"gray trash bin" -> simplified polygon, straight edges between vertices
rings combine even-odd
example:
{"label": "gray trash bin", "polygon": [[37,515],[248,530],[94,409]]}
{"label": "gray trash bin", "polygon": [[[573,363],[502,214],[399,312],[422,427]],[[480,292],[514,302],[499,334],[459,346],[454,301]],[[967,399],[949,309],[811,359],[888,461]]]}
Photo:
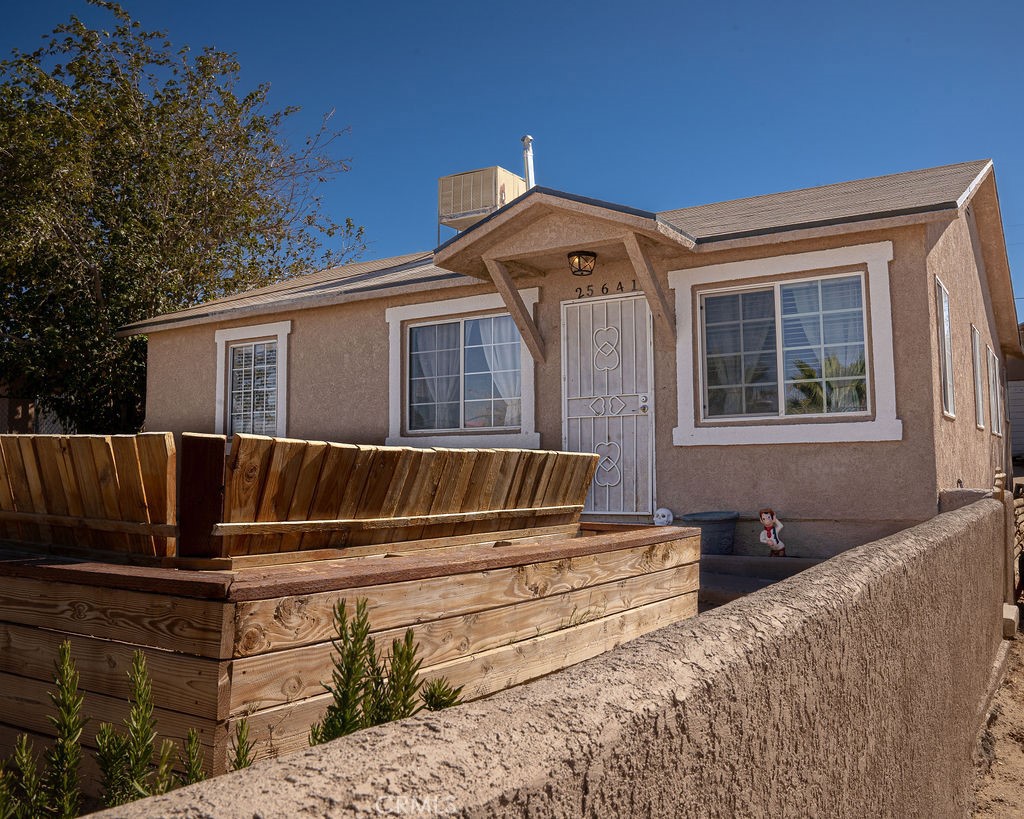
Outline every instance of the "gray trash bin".
{"label": "gray trash bin", "polygon": [[731,511],[712,511],[686,514],[681,517],[684,524],[700,527],[701,533],[701,554],[733,554],[735,525],[739,516],[737,512]]}

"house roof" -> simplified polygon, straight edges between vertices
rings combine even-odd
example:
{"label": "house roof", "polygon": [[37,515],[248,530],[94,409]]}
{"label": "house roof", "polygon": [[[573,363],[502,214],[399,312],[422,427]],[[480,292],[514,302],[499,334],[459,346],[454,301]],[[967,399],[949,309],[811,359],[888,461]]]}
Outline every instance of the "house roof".
{"label": "house roof", "polygon": [[984,172],[992,164],[988,159],[962,163],[841,183],[661,212],[657,218],[694,237],[698,244],[777,232],[958,208],[970,194]]}
{"label": "house roof", "polygon": [[234,294],[189,308],[126,325],[118,331],[118,335],[133,335],[164,329],[182,324],[231,318],[248,312],[259,313],[309,306],[311,301],[327,302],[368,293],[384,292],[401,286],[434,285],[439,282],[465,279],[466,283],[474,283],[472,279],[437,267],[432,263],[433,252],[426,251],[365,262],[355,262],[292,278],[265,287]]}
{"label": "house roof", "polygon": [[898,216],[957,209],[967,201],[992,167],[989,159],[963,163],[655,213],[545,188],[535,187],[434,250],[364,262],[356,262],[297,277],[265,287],[231,295],[187,309],[130,324],[120,329],[118,335],[133,335],[188,324],[225,319],[244,313],[264,313],[385,294],[399,286],[472,284],[478,280],[435,266],[435,252],[451,253],[453,243],[472,242],[475,234],[503,214],[529,205],[531,197],[566,201],[615,214],[647,220],[689,247],[707,246],[719,241]]}

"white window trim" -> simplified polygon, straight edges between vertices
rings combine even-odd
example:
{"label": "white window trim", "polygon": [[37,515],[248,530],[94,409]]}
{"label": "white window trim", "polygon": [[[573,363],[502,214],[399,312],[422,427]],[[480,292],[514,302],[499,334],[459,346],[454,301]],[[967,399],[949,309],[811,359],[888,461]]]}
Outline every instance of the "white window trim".
{"label": "white window trim", "polygon": [[997,437],[1002,437],[1003,431],[1003,417],[1001,387],[1001,380],[999,370],[999,360],[991,347],[986,345],[989,383],[989,400],[991,420],[991,434]]}
{"label": "white window trim", "polygon": [[981,345],[980,332],[976,326],[971,324],[972,350],[972,360],[974,371],[975,403],[975,413],[976,427],[980,430],[985,430],[985,403],[984,378],[981,357]]}
{"label": "white window trim", "polygon": [[291,330],[291,320],[287,321],[218,330],[215,333],[216,355],[216,387],[214,431],[218,434],[225,434],[226,425],[227,371],[227,353],[229,345],[233,342],[272,339],[276,340],[278,352],[277,377],[277,424],[276,435],[283,438],[286,434],[287,423],[288,336]]}
{"label": "white window trim", "polygon": [[[521,426],[519,432],[495,432],[412,435],[402,435],[403,403],[402,399],[404,338],[403,323],[433,318],[499,311],[507,312],[507,308],[499,294],[482,295],[388,308],[384,314],[389,326],[389,435],[386,440],[386,445],[538,449],[540,445],[540,435],[536,432],[535,413],[534,361],[526,344],[521,342]],[[530,311],[539,300],[539,288],[530,288],[519,292],[525,306]]]}
{"label": "white window trim", "polygon": [[[943,416],[949,419],[956,419],[954,374],[952,344],[952,328],[951,301],[949,292],[943,283],[936,275],[935,279],[936,287],[936,320],[938,335],[939,375],[940,399]],[[942,382],[944,373],[948,387],[948,408],[946,390],[942,387]],[[947,348],[946,327],[948,323],[950,331]],[[944,305],[942,296],[946,296]]]}
{"label": "white window trim", "polygon": [[[675,290],[677,333],[676,346],[678,425],[672,432],[675,446],[856,442],[902,440],[902,421],[897,417],[889,270],[888,264],[893,258],[892,241],[670,271],[668,275],[669,286]],[[779,276],[804,272],[818,276],[817,271],[865,264],[868,270],[868,283],[871,371],[871,392],[874,397],[874,418],[849,422],[820,420],[804,423],[772,418],[772,423],[723,424],[714,426],[696,426],[693,388],[699,377],[694,365],[695,314],[695,290],[706,290],[709,285],[741,282],[745,279]]]}

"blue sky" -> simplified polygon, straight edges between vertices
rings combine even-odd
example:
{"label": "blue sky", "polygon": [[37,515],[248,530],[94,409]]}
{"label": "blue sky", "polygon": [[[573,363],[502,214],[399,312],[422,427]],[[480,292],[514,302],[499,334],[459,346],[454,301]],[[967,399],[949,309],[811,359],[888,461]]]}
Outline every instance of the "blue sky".
{"label": "blue sky", "polygon": [[[668,209],[981,158],[994,158],[1016,294],[1024,297],[1024,158],[1021,154],[1024,4],[989,0],[912,2],[615,2],[338,2],[245,0],[129,0],[124,6],[148,28],[166,29],[175,45],[212,46],[238,53],[245,83],[270,82],[274,105],[301,105],[294,136],[315,128],[323,113],[336,108],[335,123],[352,127],[339,152],[352,159],[352,169],[323,192],[332,214],[365,225],[372,258],[433,248],[436,242],[436,181],[439,176],[495,164],[522,174],[520,135],[534,135],[538,184],[650,210]],[[89,21],[105,18],[79,0],[3,1],[0,52],[36,47],[42,34],[75,12]]]}

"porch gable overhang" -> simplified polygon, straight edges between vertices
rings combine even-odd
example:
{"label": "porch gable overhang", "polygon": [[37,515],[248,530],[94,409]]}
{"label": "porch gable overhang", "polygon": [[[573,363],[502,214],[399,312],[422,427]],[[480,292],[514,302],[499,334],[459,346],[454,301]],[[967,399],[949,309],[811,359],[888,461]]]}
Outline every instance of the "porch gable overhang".
{"label": "porch gable overhang", "polygon": [[[434,252],[434,264],[448,270],[484,280],[491,278],[483,258],[496,256],[490,250],[503,239],[524,229],[545,215],[560,212],[596,220],[607,234],[606,242],[619,242],[625,234],[634,233],[658,243],[667,243],[692,251],[696,246],[696,238],[663,220],[655,213],[542,187],[534,187],[521,196],[440,245]],[[547,253],[576,249],[576,242],[537,248]]]}
{"label": "porch gable overhang", "polygon": [[[546,357],[545,343],[530,313],[523,304],[512,278],[517,275],[546,275],[543,264],[539,267],[531,263],[535,260],[548,259],[578,249],[599,250],[613,246],[628,258],[650,306],[654,320],[670,338],[675,339],[675,320],[671,304],[655,270],[649,249],[658,245],[685,251],[694,251],[696,240],[684,231],[660,219],[657,214],[536,186],[517,199],[441,245],[435,250],[434,264],[439,267],[492,283],[502,298],[533,358],[541,363]],[[571,228],[563,224],[568,218]]]}

